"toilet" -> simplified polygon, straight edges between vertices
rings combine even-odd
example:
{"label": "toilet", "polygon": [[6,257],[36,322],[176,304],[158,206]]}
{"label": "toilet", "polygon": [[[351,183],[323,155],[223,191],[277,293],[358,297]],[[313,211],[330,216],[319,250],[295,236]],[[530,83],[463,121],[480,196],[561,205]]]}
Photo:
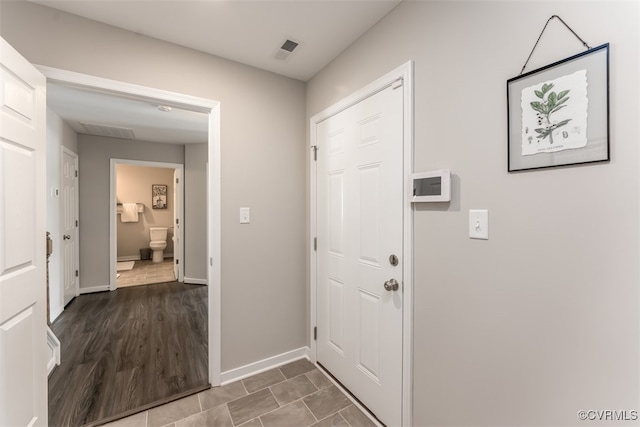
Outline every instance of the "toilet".
{"label": "toilet", "polygon": [[152,262],[157,263],[163,262],[164,257],[163,252],[167,245],[167,227],[150,227],[150,248],[153,252],[152,258]]}

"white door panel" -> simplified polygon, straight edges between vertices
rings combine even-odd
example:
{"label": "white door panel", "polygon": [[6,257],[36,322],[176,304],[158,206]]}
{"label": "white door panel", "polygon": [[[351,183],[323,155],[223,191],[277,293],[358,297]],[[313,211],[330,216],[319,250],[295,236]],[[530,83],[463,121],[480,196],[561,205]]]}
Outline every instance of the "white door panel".
{"label": "white door panel", "polygon": [[0,426],[47,425],[46,294],[45,245],[45,143],[46,121],[45,78],[4,40],[0,38]]}
{"label": "white door panel", "polygon": [[63,258],[62,262],[63,268],[63,302],[65,307],[76,295],[79,277],[75,274],[78,269],[78,235],[77,222],[78,218],[77,187],[77,178],[76,174],[77,166],[77,156],[64,150],[62,152],[62,219],[62,244]]}
{"label": "white door panel", "polygon": [[[317,172],[317,309],[318,331],[317,360],[331,372],[383,422],[390,425],[401,423],[402,399],[402,264],[393,267],[389,260],[390,254],[402,258],[403,236],[403,92],[390,87],[318,124],[316,139],[318,147]],[[393,278],[401,284],[397,291],[386,291],[383,283]]]}

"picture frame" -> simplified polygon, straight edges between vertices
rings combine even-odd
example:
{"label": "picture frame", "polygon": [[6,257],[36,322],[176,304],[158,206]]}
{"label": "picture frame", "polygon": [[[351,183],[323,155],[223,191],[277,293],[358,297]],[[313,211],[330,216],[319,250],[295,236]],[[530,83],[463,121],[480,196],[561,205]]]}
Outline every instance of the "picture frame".
{"label": "picture frame", "polygon": [[512,172],[608,161],[610,160],[609,143],[609,44],[607,43],[581,53],[507,80],[508,172]]}
{"label": "picture frame", "polygon": [[167,209],[167,185],[156,184],[152,184],[152,209]]}

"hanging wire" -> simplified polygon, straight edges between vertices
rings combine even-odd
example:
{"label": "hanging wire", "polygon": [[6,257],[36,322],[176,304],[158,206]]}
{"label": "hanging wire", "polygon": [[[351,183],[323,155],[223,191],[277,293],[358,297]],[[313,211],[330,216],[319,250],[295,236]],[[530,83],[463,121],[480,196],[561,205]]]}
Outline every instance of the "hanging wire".
{"label": "hanging wire", "polygon": [[544,26],[537,40],[526,61],[521,70],[520,75],[522,74],[533,54],[541,38],[549,23],[552,19],[556,18],[561,21],[568,30],[582,43],[585,48],[590,49],[590,46],[583,40],[577,34],[572,28],[568,26],[564,20],[557,15],[552,15],[547,21]]}

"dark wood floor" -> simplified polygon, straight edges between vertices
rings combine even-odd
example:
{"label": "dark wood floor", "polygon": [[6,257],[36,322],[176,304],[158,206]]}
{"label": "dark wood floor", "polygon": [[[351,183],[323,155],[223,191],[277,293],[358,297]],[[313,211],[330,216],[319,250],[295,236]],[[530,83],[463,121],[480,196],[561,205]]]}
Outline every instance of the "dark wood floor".
{"label": "dark wood floor", "polygon": [[55,369],[49,379],[49,426],[79,426],[107,418],[169,398],[173,396],[208,384],[207,337],[207,287],[173,282],[119,289],[115,291],[81,295],[69,304],[51,327],[61,341],[61,365]]}

